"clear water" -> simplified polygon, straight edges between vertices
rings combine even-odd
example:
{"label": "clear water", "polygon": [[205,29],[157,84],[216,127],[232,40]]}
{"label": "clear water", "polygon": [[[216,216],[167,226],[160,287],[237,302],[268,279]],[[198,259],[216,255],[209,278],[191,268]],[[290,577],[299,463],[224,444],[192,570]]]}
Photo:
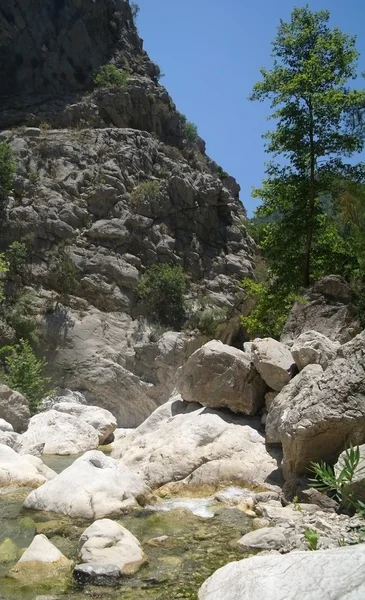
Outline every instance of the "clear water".
{"label": "clear water", "polygon": [[[243,533],[251,529],[250,518],[236,508],[228,508],[210,498],[202,499],[171,500],[164,501],[160,506],[167,509],[156,511],[156,507],[134,510],[124,515],[118,522],[128,528],[141,542],[150,561],[136,575],[123,579],[119,588],[103,588],[90,586],[81,590],[76,588],[70,580],[66,586],[57,583],[44,585],[40,582],[29,587],[21,584],[8,576],[9,570],[17,561],[0,562],[0,597],[6,600],[34,600],[38,594],[53,594],[64,600],[83,600],[87,597],[102,600],[158,600],[197,599],[197,592],[202,582],[218,568],[231,561],[243,558],[242,554],[237,548],[236,543]],[[29,490],[23,489],[0,491],[0,544],[6,539],[12,540],[19,550],[28,547],[36,533],[43,533],[69,558],[77,562],[77,548],[80,535],[90,523],[72,520],[62,515],[25,510],[21,505]],[[76,457],[45,457],[45,463],[58,472],[70,464]],[[187,507],[206,517],[196,516]],[[154,539],[162,536],[168,536],[162,540]]]}

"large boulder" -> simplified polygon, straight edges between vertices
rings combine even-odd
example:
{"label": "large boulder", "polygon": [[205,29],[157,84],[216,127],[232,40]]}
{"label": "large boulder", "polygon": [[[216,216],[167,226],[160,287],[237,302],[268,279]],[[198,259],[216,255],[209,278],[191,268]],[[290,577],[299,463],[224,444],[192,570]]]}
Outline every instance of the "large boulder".
{"label": "large boulder", "polygon": [[339,455],[349,443],[358,444],[365,443],[365,331],[351,341],[340,347],[336,358],[322,374],[320,365],[310,365],[305,368],[291,385],[275,398],[269,413],[266,424],[269,441],[274,442],[281,441],[284,455],[283,468],[285,477],[289,478],[294,475],[308,475],[308,467],[311,461],[323,460],[330,463],[335,463]]}
{"label": "large boulder", "polygon": [[103,444],[106,439],[113,433],[117,426],[117,422],[115,418],[108,410],[95,406],[86,406],[78,403],[66,402],[59,402],[53,406],[53,409],[59,412],[70,414],[79,420],[84,421],[96,429],[99,436],[99,444]]}
{"label": "large boulder", "polygon": [[129,575],[133,574],[146,562],[147,558],[137,538],[125,528],[117,523],[109,519],[101,519],[96,521],[89,527],[85,530],[80,539],[79,546],[79,552],[83,563],[87,563],[109,565],[117,566],[123,575]]}
{"label": "large boulder", "polygon": [[305,398],[310,398],[313,392],[314,383],[323,375],[323,368],[319,365],[308,365],[297,375],[277,394],[275,398],[268,403],[268,414],[266,419],[265,428],[266,440],[268,444],[281,444],[283,433],[287,424],[288,412],[294,420],[294,410],[299,416],[301,408],[301,404]]}
{"label": "large boulder", "polygon": [[362,600],[365,596],[365,543],[354,546],[314,552],[295,552],[284,555],[274,555],[258,556],[231,563],[216,571],[203,585],[200,589],[198,595],[199,600],[268,600],[347,600]]}
{"label": "large boulder", "polygon": [[6,445],[0,444],[0,487],[11,486],[17,486],[36,487],[40,486],[55,476],[54,472],[43,464],[41,460],[31,456],[19,456],[13,449]]}
{"label": "large boulder", "polygon": [[79,458],[70,466],[40,489],[30,493],[23,504],[27,508],[62,513],[72,517],[78,517],[86,519],[97,519],[108,515],[119,514],[122,509],[137,504],[137,500],[143,500],[148,492],[147,487],[140,476],[111,458],[98,451],[89,451]]}
{"label": "large boulder", "polygon": [[0,418],[0,432],[14,432],[13,426],[2,418]]}
{"label": "large boulder", "polygon": [[183,485],[217,485],[232,482],[256,484],[260,486],[280,483],[278,472],[278,463],[281,459],[281,451],[269,453],[266,448],[264,436],[260,432],[260,420],[252,417],[248,418],[223,411],[205,408],[198,404],[184,402],[180,396],[176,396],[157,410],[140,426],[128,435],[115,442],[112,456],[121,460],[121,463],[140,473],[153,489],[171,482],[179,482]]}
{"label": "large boulder", "polygon": [[311,330],[301,334],[294,342],[291,348],[292,355],[299,370],[310,364],[317,364],[321,365],[323,369],[326,369],[329,363],[336,357],[338,349],[340,345],[339,342],[335,342],[318,332]]}
{"label": "large boulder", "polygon": [[290,380],[294,371],[293,370],[295,366],[293,358],[289,349],[278,341],[271,338],[254,339],[251,346],[254,366],[269,387],[276,391],[280,391]]}
{"label": "large boulder", "polygon": [[38,414],[32,417],[30,421],[28,430],[22,435],[20,440],[22,453],[26,453],[32,450],[35,446],[44,445],[43,450],[43,454],[57,454],[61,455],[76,454],[97,448],[99,444],[99,435],[95,428],[84,420],[72,415],[57,411],[52,409],[46,412]]}
{"label": "large boulder", "polygon": [[209,342],[192,354],[184,365],[180,368],[176,388],[186,402],[198,402],[204,406],[215,408],[228,408],[234,412],[254,415],[263,405],[266,385],[253,366],[250,356],[240,350],[224,344],[219,341],[214,340]]}
{"label": "large boulder", "polygon": [[341,277],[337,275],[329,275],[318,281],[305,294],[304,301],[295,303],[289,315],[281,336],[281,341],[285,343],[291,343],[303,333],[310,330],[314,330],[324,335],[328,338],[343,344],[349,341],[362,330],[356,315],[356,311],[351,302],[351,292],[349,284]]}
{"label": "large boulder", "polygon": [[29,585],[29,580],[34,580],[40,582],[50,579],[57,579],[61,576],[66,576],[71,573],[72,562],[68,559],[49,541],[45,535],[40,534],[35,536],[32,542],[22,555],[18,562],[11,570],[11,575]]}
{"label": "large boulder", "polygon": [[3,419],[12,425],[14,431],[20,433],[26,430],[30,419],[30,412],[28,403],[24,396],[5,385],[0,384],[0,418]]}

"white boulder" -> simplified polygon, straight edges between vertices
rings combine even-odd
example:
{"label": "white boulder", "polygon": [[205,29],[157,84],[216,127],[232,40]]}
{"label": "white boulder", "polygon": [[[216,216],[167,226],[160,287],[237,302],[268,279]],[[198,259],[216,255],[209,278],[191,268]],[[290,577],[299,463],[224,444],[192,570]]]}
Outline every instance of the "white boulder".
{"label": "white boulder", "polygon": [[254,366],[269,387],[276,391],[280,391],[291,379],[295,365],[294,360],[290,351],[285,345],[271,338],[265,338],[261,339],[257,338],[252,343],[252,353]]}
{"label": "white boulder", "polygon": [[252,415],[256,414],[263,404],[266,385],[253,366],[250,355],[216,340],[212,340],[193,353],[179,370],[176,388],[186,402],[198,402],[204,406],[212,408],[228,408],[234,412]]}
{"label": "white boulder", "polygon": [[201,587],[198,594],[199,600],[264,600],[339,600],[363,600],[365,596],[365,543],[353,546],[313,552],[295,552],[283,555],[278,554],[252,557],[236,562],[230,563],[216,571]]}
{"label": "white boulder", "polygon": [[86,519],[97,519],[109,515],[118,514],[122,509],[132,505],[136,505],[138,500],[142,500],[149,491],[142,478],[127,467],[98,451],[89,451],[79,458],[70,466],[38,490],[31,492],[24,502],[24,506],[31,509],[48,511],[65,514],[71,517],[78,517]]}
{"label": "white boulder", "polygon": [[78,417],[61,412],[52,409],[46,412],[37,414],[30,419],[28,430],[21,437],[21,441],[22,453],[27,453],[36,446],[44,443],[43,453],[64,455],[81,453],[98,447],[99,443],[99,435],[93,426]]}
{"label": "white boulder", "polygon": [[88,563],[108,565],[113,565],[117,566],[122,574],[127,575],[134,574],[147,559],[144,553],[140,543],[136,537],[124,527],[109,519],[101,519],[96,521],[89,527],[85,530],[80,539],[79,548],[80,557],[84,563]]}
{"label": "white boulder", "polygon": [[40,486],[53,477],[55,473],[40,461],[36,463],[32,460],[36,457],[21,456],[16,453],[13,449],[6,445],[0,444],[0,487],[13,486],[17,486],[36,487]]}
{"label": "white boulder", "polygon": [[71,415],[91,425],[98,432],[99,438],[99,444],[103,444],[106,439],[113,433],[117,426],[117,422],[114,416],[108,410],[95,406],[90,406],[77,403],[67,402],[61,402],[53,405],[54,410]]}

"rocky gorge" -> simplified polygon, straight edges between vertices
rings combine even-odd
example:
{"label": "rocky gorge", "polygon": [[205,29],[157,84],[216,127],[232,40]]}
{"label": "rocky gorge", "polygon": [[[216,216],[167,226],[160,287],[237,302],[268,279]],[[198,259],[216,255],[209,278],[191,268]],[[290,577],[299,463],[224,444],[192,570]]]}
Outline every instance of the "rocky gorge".
{"label": "rocky gorge", "polygon": [[[203,139],[191,136],[185,119],[159,81],[160,71],[144,51],[128,0],[6,2],[0,9],[0,49],[11,58],[1,65],[0,142],[10,146],[15,164],[14,180],[0,232],[3,251],[14,241],[26,245],[26,265],[21,274],[11,272],[5,283],[5,294],[21,283],[26,299],[25,317],[37,323],[37,355],[46,359],[50,391],[36,412],[23,394],[4,383],[0,384],[0,600],[77,600],[83,598],[162,600],[182,598],[212,600],[362,599],[365,595],[365,520],[361,513],[342,510],[338,499],[313,487],[312,463],[323,461],[341,470],[347,448],[358,445],[365,458],[365,334],[358,321],[347,281],[335,274],[317,281],[292,308],[280,341],[268,337],[249,340],[239,321],[250,307],[238,283],[255,275],[255,244],[248,232],[238,184],[206,155]],[[142,277],[155,264],[179,266],[187,276],[185,326],[160,325],[139,292]],[[96,86],[95,74],[107,64],[129,74],[122,85]],[[1,316],[0,347],[5,348],[17,338],[17,327]],[[365,502],[362,470],[363,458],[355,477],[356,495]]]}

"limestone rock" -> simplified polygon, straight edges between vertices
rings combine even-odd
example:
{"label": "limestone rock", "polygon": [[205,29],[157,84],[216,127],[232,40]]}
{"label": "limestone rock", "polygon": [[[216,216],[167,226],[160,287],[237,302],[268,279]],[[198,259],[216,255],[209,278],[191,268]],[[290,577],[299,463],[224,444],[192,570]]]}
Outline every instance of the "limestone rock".
{"label": "limestone rock", "polygon": [[259,431],[260,426],[259,419],[244,417],[182,401],[181,396],[176,396],[155,411],[146,421],[130,434],[114,443],[113,456],[142,476],[153,489],[171,482],[178,482],[182,485],[216,485],[231,482],[263,485],[280,484],[278,465],[281,459],[280,451],[269,454],[265,446],[265,439]]}
{"label": "limestone rock", "polygon": [[253,362],[256,369],[269,387],[276,391],[280,391],[290,380],[293,373],[293,369],[294,361],[290,351],[286,346],[271,338],[266,338],[262,339],[255,339],[252,344],[252,348]]}
{"label": "limestone rock", "polygon": [[38,462],[33,461],[33,457],[20,456],[11,448],[6,445],[0,444],[0,487],[9,486],[18,486],[37,487],[43,484],[50,478],[54,477],[54,472],[43,465],[42,461]]}
{"label": "limestone rock", "polygon": [[282,332],[281,341],[290,344],[303,333],[314,330],[324,335],[331,340],[343,344],[349,341],[362,330],[356,316],[356,312],[351,303],[351,292],[349,284],[341,277],[337,275],[329,275],[315,283],[305,295],[305,302],[295,302]]}
{"label": "limestone rock", "polygon": [[30,417],[30,413],[27,400],[19,393],[11,389],[7,385],[0,384],[0,418],[3,419],[12,425],[14,431],[20,433],[26,430]]}
{"label": "limestone rock", "polygon": [[365,595],[365,543],[350,547],[336,548],[331,550],[312,552],[297,552],[284,555],[275,555],[257,556],[237,562],[233,562],[218,570],[206,581],[200,589],[198,595],[199,600],[262,600],[265,589],[265,600],[317,600],[331,600],[335,598],[343,600],[362,600]]}
{"label": "limestone rock", "polygon": [[320,364],[324,370],[326,369],[329,363],[336,357],[337,351],[340,345],[338,342],[334,342],[322,334],[313,330],[302,333],[294,342],[291,348],[292,355],[299,370],[310,364]]}
{"label": "limestone rock", "polygon": [[6,431],[1,431],[0,429],[0,444],[3,444],[8,446],[16,451],[18,451],[19,447],[19,441],[21,437],[21,435],[14,432]]}
{"label": "limestone rock", "polygon": [[24,507],[39,510],[43,510],[65,514],[71,517],[78,517],[86,519],[93,519],[120,513],[123,508],[136,504],[136,500],[141,500],[149,492],[141,477],[125,466],[97,451],[89,451],[79,458],[70,466],[45,485],[35,493],[31,492],[24,502]]}
{"label": "limestone rock", "polygon": [[99,436],[94,427],[85,421],[75,416],[53,410],[37,414],[31,418],[28,429],[21,437],[21,445],[23,453],[40,444],[44,444],[43,451],[44,454],[75,454],[96,448],[99,444]]}
{"label": "limestone rock", "polygon": [[319,365],[308,365],[285,386],[279,394],[270,402],[268,414],[266,421],[265,431],[267,443],[272,444],[280,444],[282,441],[282,429],[288,417],[288,411],[291,409],[300,411],[302,399],[307,397],[311,397],[315,383],[323,374],[323,368]]}
{"label": "limestone rock", "polygon": [[80,539],[79,546],[80,557],[84,563],[111,565],[117,566],[123,575],[129,575],[134,574],[147,559],[137,538],[125,528],[117,523],[109,519],[101,519],[96,521],[89,527],[85,530]]}
{"label": "limestone rock", "polygon": [[96,406],[87,406],[80,404],[68,402],[59,402],[53,406],[53,409],[60,412],[72,415],[81,421],[84,421],[96,429],[99,436],[99,444],[103,444],[106,439],[113,433],[117,426],[116,418],[107,410]]}
{"label": "limestone rock", "polygon": [[4,419],[0,418],[0,431],[3,432],[13,432],[14,430],[12,425],[6,421]]}
{"label": "limestone rock", "polygon": [[286,539],[285,530],[279,527],[263,527],[245,534],[238,542],[238,546],[244,551],[247,551],[251,549],[270,550],[280,550],[285,544]]}
{"label": "limestone rock", "polygon": [[256,414],[263,404],[266,385],[254,368],[249,355],[240,350],[214,340],[207,343],[191,355],[187,361],[180,369],[176,388],[186,402],[198,402],[204,406],[212,408],[228,408],[234,412],[252,415]]}
{"label": "limestone rock", "polygon": [[17,563],[11,570],[11,576],[29,583],[30,579],[41,581],[49,579],[57,579],[63,575],[64,577],[71,572],[72,562],[65,557],[42,533],[35,536],[30,546],[25,551]]}
{"label": "limestone rock", "polygon": [[295,475],[308,475],[309,462],[322,460],[334,464],[339,455],[350,442],[354,445],[365,443],[365,356],[364,351],[365,331],[346,344],[340,347],[336,358],[322,374],[319,365],[308,365],[292,383],[287,394],[285,390],[275,399],[267,420],[267,429],[270,441],[275,443],[280,438],[283,448],[284,458],[283,465],[284,475],[288,479]]}
{"label": "limestone rock", "polygon": [[85,563],[76,566],[73,572],[73,576],[78,585],[90,585],[112,587],[117,586],[122,575],[120,570],[116,565]]}

